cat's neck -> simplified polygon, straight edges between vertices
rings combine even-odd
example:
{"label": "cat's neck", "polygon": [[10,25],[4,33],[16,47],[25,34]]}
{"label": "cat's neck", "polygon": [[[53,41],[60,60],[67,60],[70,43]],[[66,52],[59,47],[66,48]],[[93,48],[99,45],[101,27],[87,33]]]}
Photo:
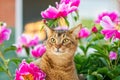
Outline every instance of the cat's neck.
{"label": "cat's neck", "polygon": [[69,57],[70,56],[58,55],[60,56],[56,55],[51,55],[53,54],[49,55],[51,54],[47,54],[47,51],[46,54],[44,54],[43,58],[47,60],[49,64],[55,65],[58,66],[64,66],[65,68],[65,64],[67,66],[68,65],[72,65],[74,63],[73,58],[73,56]]}
{"label": "cat's neck", "polygon": [[[74,72],[74,68],[72,67],[74,67],[74,63],[73,59],[67,59],[53,56],[53,57],[48,56],[50,55],[44,54],[45,55],[41,58],[43,59],[41,60],[45,60],[47,66],[49,66],[49,68],[56,70],[61,70],[66,71],[73,70]],[[44,62],[44,61],[43,61],[43,62]]]}

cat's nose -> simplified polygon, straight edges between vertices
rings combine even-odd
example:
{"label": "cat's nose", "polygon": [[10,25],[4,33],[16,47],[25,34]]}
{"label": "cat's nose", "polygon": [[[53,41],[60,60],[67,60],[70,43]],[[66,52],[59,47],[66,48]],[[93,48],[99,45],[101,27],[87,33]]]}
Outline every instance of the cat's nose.
{"label": "cat's nose", "polygon": [[59,50],[61,46],[62,45],[56,45],[56,51],[59,52]]}
{"label": "cat's nose", "polygon": [[61,46],[61,44],[57,45],[55,46],[58,50]]}

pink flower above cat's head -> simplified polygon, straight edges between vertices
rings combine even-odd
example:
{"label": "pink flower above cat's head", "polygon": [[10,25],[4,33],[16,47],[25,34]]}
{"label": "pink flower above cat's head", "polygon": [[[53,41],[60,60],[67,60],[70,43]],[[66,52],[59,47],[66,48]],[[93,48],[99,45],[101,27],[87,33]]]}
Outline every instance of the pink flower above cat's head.
{"label": "pink flower above cat's head", "polygon": [[11,30],[7,28],[5,27],[7,26],[2,25],[4,26],[0,26],[0,44],[2,44],[5,40],[9,40],[11,32]]}
{"label": "pink flower above cat's head", "polygon": [[109,53],[109,59],[112,60],[116,60],[117,58],[117,53],[112,51]]}
{"label": "pink flower above cat's head", "polygon": [[78,38],[86,38],[90,35],[90,31],[86,28],[82,28],[79,32],[78,34]]}
{"label": "pink flower above cat's head", "polygon": [[37,58],[42,56],[46,51],[46,49],[44,45],[40,44],[40,45],[35,46],[33,50],[31,52],[33,56],[33,57]]}
{"label": "pink flower above cat's head", "polygon": [[29,64],[25,62],[27,61],[23,60],[21,64],[19,65],[19,69],[16,70],[16,72],[15,79],[13,80],[45,80],[45,78],[46,74],[35,65],[32,63]]}
{"label": "pink flower above cat's head", "polygon": [[39,42],[39,37],[37,36],[33,37],[33,38],[28,35],[22,34],[22,36],[20,36],[18,40],[19,44],[20,44],[26,47],[29,47],[37,45]]}
{"label": "pink flower above cat's head", "polygon": [[71,3],[71,6],[77,6],[78,7],[80,3],[80,0],[61,0],[60,3],[63,3],[67,4]]}
{"label": "pink flower above cat's head", "polygon": [[104,16],[100,22],[100,24],[103,28],[104,29],[100,32],[104,35],[105,35],[105,39],[107,40],[113,37],[115,40],[116,38],[120,39],[120,30],[119,25],[113,22],[112,21],[109,16]]}
{"label": "pink flower above cat's head", "polygon": [[99,23],[100,23],[100,22],[104,16],[109,16],[112,22],[117,22],[119,17],[118,13],[116,12],[103,12],[103,13],[99,15],[97,20],[94,22]]}
{"label": "pink flower above cat's head", "polygon": [[70,13],[76,10],[77,10],[78,7],[70,5],[73,3],[69,3],[67,4],[64,2],[59,4],[57,3],[56,2],[56,7],[50,6],[49,7],[49,8],[44,11],[41,12],[42,17],[44,18],[55,19],[61,17],[65,17]]}

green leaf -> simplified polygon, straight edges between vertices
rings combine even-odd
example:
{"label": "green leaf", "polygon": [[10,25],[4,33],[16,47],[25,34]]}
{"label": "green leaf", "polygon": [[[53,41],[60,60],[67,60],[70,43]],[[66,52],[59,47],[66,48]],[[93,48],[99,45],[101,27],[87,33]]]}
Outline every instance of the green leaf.
{"label": "green leaf", "polygon": [[28,57],[30,54],[30,48],[26,47],[24,47],[27,54]]}
{"label": "green leaf", "polygon": [[76,22],[78,19],[78,18],[79,17],[75,16],[73,17]]}
{"label": "green leaf", "polygon": [[[87,72],[87,70],[84,66],[86,65],[87,61],[87,57],[83,55],[79,54],[76,54],[74,58],[74,60],[76,67],[78,73],[83,73]],[[83,68],[84,68],[84,69],[83,70]]]}
{"label": "green leaf", "polygon": [[4,66],[0,66],[0,72],[4,71],[6,70],[2,67]]}
{"label": "green leaf", "polygon": [[98,68],[97,72],[99,73],[106,74],[107,74],[108,70],[109,71],[107,67],[102,67],[104,68]]}
{"label": "green leaf", "polygon": [[52,27],[52,26],[57,24],[57,19],[52,19],[54,20],[49,20],[47,25],[50,27]]}
{"label": "green leaf", "polygon": [[108,64],[106,60],[107,59],[100,57],[102,58],[99,58],[102,63],[106,66],[108,66]]}
{"label": "green leaf", "polygon": [[87,59],[86,56],[80,54],[76,54],[74,58],[75,63],[81,64],[82,65],[86,60]]}
{"label": "green leaf", "polygon": [[79,47],[84,53],[85,54],[86,54],[86,50],[84,46],[82,45],[79,46]]}
{"label": "green leaf", "polygon": [[120,76],[118,76],[113,79],[111,80],[120,80]]}
{"label": "green leaf", "polygon": [[102,75],[100,74],[96,74],[97,80],[103,80],[104,79]]}
{"label": "green leaf", "polygon": [[10,60],[9,63],[12,62],[13,62],[18,66],[21,62],[22,60],[19,58],[14,58]]}
{"label": "green leaf", "polygon": [[92,40],[95,41],[103,39],[104,37],[102,34],[98,33],[96,35]]}
{"label": "green leaf", "polygon": [[92,45],[93,47],[93,44],[89,44],[85,46],[84,45],[80,45],[79,47],[83,52],[86,56],[88,51],[88,50]]}
{"label": "green leaf", "polygon": [[104,48],[99,45],[95,44],[90,47],[96,50],[101,53],[104,53],[103,49]]}
{"label": "green leaf", "polygon": [[119,65],[115,67],[112,71],[113,74],[118,75],[120,74],[120,65]]}
{"label": "green leaf", "polygon": [[69,25],[69,20],[68,22],[67,18],[64,18],[67,24],[68,27]]}
{"label": "green leaf", "polygon": [[87,80],[97,80],[97,78],[95,76],[91,75],[87,75]]}
{"label": "green leaf", "polygon": [[101,54],[96,52],[96,53],[90,55],[98,56],[96,57],[100,58],[104,58],[105,60],[109,60],[108,56],[104,54]]}
{"label": "green leaf", "polygon": [[110,70],[106,72],[108,73],[104,75],[108,76],[110,79],[114,78],[115,75],[114,75]]}
{"label": "green leaf", "polygon": [[81,65],[79,64],[75,64],[78,75],[79,74],[81,69]]}
{"label": "green leaf", "polygon": [[93,40],[93,36],[90,36],[87,38],[86,39],[87,42],[91,42]]}
{"label": "green leaf", "polygon": [[7,48],[4,50],[4,54],[5,53],[9,51],[13,51],[17,49],[16,48],[15,46],[11,46]]}
{"label": "green leaf", "polygon": [[103,76],[95,71],[96,72],[94,72],[91,74],[97,77],[97,80],[103,80]]}
{"label": "green leaf", "polygon": [[120,55],[120,46],[118,49],[118,55]]}

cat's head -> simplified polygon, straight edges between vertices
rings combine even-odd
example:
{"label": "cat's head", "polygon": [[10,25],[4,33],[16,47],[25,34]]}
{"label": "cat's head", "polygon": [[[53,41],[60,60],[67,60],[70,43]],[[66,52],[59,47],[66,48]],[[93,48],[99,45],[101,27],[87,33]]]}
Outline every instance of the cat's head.
{"label": "cat's head", "polygon": [[47,33],[47,37],[48,37],[45,43],[47,49],[47,53],[49,54],[56,55],[60,56],[58,55],[65,55],[74,54],[76,50],[78,42],[78,38],[76,37],[78,37],[78,33],[80,30],[82,26],[81,24],[69,30],[54,30],[48,27],[45,28]]}

